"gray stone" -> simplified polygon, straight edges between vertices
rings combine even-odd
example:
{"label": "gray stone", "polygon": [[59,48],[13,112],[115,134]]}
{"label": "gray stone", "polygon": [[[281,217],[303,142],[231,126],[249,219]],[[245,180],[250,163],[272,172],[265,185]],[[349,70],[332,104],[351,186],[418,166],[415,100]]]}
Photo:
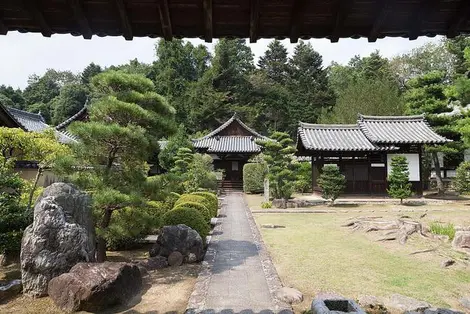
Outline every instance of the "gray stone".
{"label": "gray stone", "polygon": [[303,294],[298,290],[293,288],[287,287],[282,287],[275,292],[275,296],[277,300],[291,304],[295,304],[299,303],[303,301]]}
{"label": "gray stone", "polygon": [[451,259],[446,259],[448,260],[444,260],[441,264],[441,267],[444,268],[451,266],[455,264],[455,260]]}
{"label": "gray stone", "polygon": [[94,312],[102,311],[114,305],[125,304],[136,295],[139,294],[142,288],[142,278],[138,267],[135,264],[106,262],[104,263],[80,263],[74,266],[69,272],[54,278],[49,282],[48,292],[50,297],[61,310],[68,312],[83,310],[83,311]]}
{"label": "gray stone", "polygon": [[218,222],[218,218],[214,217],[212,219],[211,217],[210,223],[212,226],[216,226]]}
{"label": "gray stone", "polygon": [[77,189],[73,185],[62,183],[55,183],[46,188],[35,204],[33,224],[27,227],[24,233],[21,246],[21,267],[23,287],[23,292],[28,296],[39,297],[47,295],[47,287],[49,280],[69,271],[77,262],[89,262],[95,260],[95,240],[90,197]]}
{"label": "gray stone", "polygon": [[452,247],[456,250],[467,253],[470,253],[470,231],[457,231],[454,238],[452,242]]}
{"label": "gray stone", "polygon": [[167,267],[168,267],[168,262],[166,257],[160,256],[154,256],[156,257],[151,257],[144,261],[141,261],[140,264],[146,268],[148,270],[152,270],[161,269]]}
{"label": "gray stone", "polygon": [[197,262],[197,256],[193,253],[189,253],[187,260],[188,263],[193,263]]}
{"label": "gray stone", "polygon": [[369,295],[361,295],[357,298],[357,302],[367,313],[382,314],[388,314],[389,312],[385,306],[383,300],[377,297]]}
{"label": "gray stone", "polygon": [[470,296],[465,296],[463,297],[459,300],[461,305],[465,308],[470,310]]}
{"label": "gray stone", "polygon": [[168,265],[171,266],[180,266],[183,262],[183,256],[180,252],[176,251],[170,254],[168,258]]}
{"label": "gray stone", "polygon": [[159,256],[169,257],[171,253],[176,251],[181,253],[183,257],[183,262],[189,262],[189,255],[194,253],[195,259],[191,257],[191,261],[196,262],[201,261],[204,256],[204,247],[203,240],[197,232],[191,228],[183,224],[172,226],[164,226],[156,242],[149,251],[150,257]]}
{"label": "gray stone", "polygon": [[436,309],[428,309],[424,311],[424,314],[464,314],[463,312],[451,310],[449,309],[438,308]]}
{"label": "gray stone", "polygon": [[367,313],[361,309],[354,301],[342,298],[336,299],[323,299],[317,298],[313,300],[311,307],[312,314],[339,314],[344,313],[363,314]]}
{"label": "gray stone", "polygon": [[268,224],[264,224],[260,226],[262,227],[261,228],[275,229],[280,228],[284,228],[286,227],[282,225]]}
{"label": "gray stone", "polygon": [[417,300],[413,298],[405,296],[398,294],[393,294],[385,305],[390,309],[395,309],[403,312],[410,311],[422,312],[432,307],[430,304],[426,302]]}
{"label": "gray stone", "polygon": [[4,285],[0,284],[0,302],[4,301],[13,297],[17,295],[21,292],[22,288],[22,285],[21,280],[16,279]]}

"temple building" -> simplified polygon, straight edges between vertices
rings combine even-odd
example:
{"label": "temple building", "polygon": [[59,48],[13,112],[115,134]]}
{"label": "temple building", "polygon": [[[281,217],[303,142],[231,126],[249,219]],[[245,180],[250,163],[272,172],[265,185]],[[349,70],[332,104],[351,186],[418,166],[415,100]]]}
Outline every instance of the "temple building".
{"label": "temple building", "polygon": [[256,144],[256,140],[261,139],[267,140],[268,138],[256,132],[241,121],[235,113],[233,116],[219,127],[207,135],[201,138],[192,141],[197,152],[209,154],[213,159],[214,168],[217,170],[222,170],[224,174],[222,182],[222,188],[242,189],[243,183],[243,167],[251,157],[261,152],[261,147]]}
{"label": "temple building", "polygon": [[423,172],[421,168],[422,163],[423,145],[435,145],[445,143],[449,140],[435,133],[430,127],[422,115],[414,116],[398,116],[394,117],[378,116],[369,116],[359,115],[357,124],[343,125],[314,124],[300,123],[297,138],[297,155],[302,156],[310,156],[312,164],[312,179],[314,191],[319,191],[317,180],[323,166],[327,164],[336,164],[345,176],[347,181],[345,193],[350,194],[362,194],[377,195],[386,194],[387,186],[387,176],[391,170],[390,164],[392,157],[399,155],[406,156],[409,166],[409,176],[413,192],[421,196],[423,192]]}

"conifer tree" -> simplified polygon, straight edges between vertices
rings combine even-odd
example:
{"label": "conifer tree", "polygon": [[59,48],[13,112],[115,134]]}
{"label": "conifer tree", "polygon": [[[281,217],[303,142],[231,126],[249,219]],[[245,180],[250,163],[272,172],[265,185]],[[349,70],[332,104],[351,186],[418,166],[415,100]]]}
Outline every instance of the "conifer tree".
{"label": "conifer tree", "polygon": [[393,198],[400,199],[400,204],[402,204],[404,199],[408,198],[411,194],[411,184],[409,181],[409,176],[408,163],[406,157],[402,156],[394,156],[391,161],[391,173],[388,177],[389,188],[387,189],[389,195]]}
{"label": "conifer tree", "polygon": [[345,176],[341,173],[339,168],[335,165],[326,165],[322,168],[322,172],[318,180],[318,184],[322,191],[322,196],[324,199],[331,200],[333,205],[334,202],[344,190],[346,182]]}

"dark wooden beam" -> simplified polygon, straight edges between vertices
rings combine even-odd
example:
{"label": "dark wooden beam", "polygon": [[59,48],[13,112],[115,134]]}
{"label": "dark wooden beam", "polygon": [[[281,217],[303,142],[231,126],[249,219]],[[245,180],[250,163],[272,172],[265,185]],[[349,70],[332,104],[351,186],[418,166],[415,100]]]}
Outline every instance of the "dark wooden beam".
{"label": "dark wooden beam", "polygon": [[436,7],[438,6],[439,2],[438,0],[421,0],[419,4],[413,12],[411,17],[409,29],[408,36],[410,40],[416,40],[421,33],[422,22],[429,17],[432,13],[436,11]]}
{"label": "dark wooden beam", "polygon": [[354,4],[354,0],[339,0],[338,5],[336,11],[335,22],[333,28],[332,34],[330,37],[330,41],[333,42],[338,42],[343,26],[344,22],[349,14]]}
{"label": "dark wooden beam", "polygon": [[25,0],[24,3],[25,7],[28,11],[33,19],[38,23],[42,34],[45,37],[51,37],[52,33],[51,29],[47,23],[41,11],[38,7],[38,5],[37,1],[33,0]]}
{"label": "dark wooden beam", "polygon": [[376,11],[378,13],[369,33],[368,40],[370,42],[374,42],[376,41],[381,30],[389,14],[392,10],[392,1],[390,0],[379,0],[378,5]]}
{"label": "dark wooden beam", "polygon": [[69,5],[72,9],[75,20],[79,23],[80,30],[84,39],[91,39],[92,37],[92,31],[89,24],[88,20],[84,13],[82,5],[81,0],[68,0]]}
{"label": "dark wooden beam", "polygon": [[4,23],[1,17],[0,18],[0,35],[6,35],[8,33],[8,29]]}
{"label": "dark wooden beam", "polygon": [[463,25],[466,20],[467,22],[470,15],[470,1],[466,0],[461,0],[458,6],[457,10],[452,17],[449,24],[447,31],[447,37],[452,38],[458,35],[459,35],[461,26]]}
{"label": "dark wooden beam", "polygon": [[213,36],[213,11],[212,0],[203,0],[203,6],[204,26],[205,30],[204,31],[204,38],[206,42],[212,42]]}
{"label": "dark wooden beam", "polygon": [[[294,0],[294,1],[291,13],[290,28],[290,39],[291,43],[297,43],[299,37],[300,27],[303,21],[302,20],[302,14],[304,10],[307,1],[305,0]],[[313,2],[313,0],[310,1]]]}
{"label": "dark wooden beam", "polygon": [[168,0],[161,0],[160,2],[159,9],[160,19],[162,28],[163,36],[165,40],[172,40],[173,36],[172,29],[170,13],[168,2]]}
{"label": "dark wooden beam", "polygon": [[256,42],[258,38],[259,18],[260,5],[259,0],[251,0],[250,3],[250,43],[256,43]]}
{"label": "dark wooden beam", "polygon": [[133,33],[131,24],[130,24],[126,8],[123,0],[115,0],[116,5],[120,18],[121,22],[121,26],[124,38],[127,40],[132,40],[133,38]]}

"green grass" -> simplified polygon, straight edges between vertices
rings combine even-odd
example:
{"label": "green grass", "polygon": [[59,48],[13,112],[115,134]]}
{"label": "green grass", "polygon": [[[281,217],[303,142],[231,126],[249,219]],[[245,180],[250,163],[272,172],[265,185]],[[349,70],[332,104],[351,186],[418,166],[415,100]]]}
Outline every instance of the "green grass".
{"label": "green grass", "polygon": [[431,233],[438,235],[445,235],[449,237],[449,240],[453,240],[455,236],[456,231],[453,223],[444,224],[439,222],[432,222],[430,225],[430,229]]}
{"label": "green grass", "polygon": [[254,214],[258,224],[284,224],[286,229],[260,229],[278,271],[285,285],[293,286],[303,292],[309,301],[317,292],[335,292],[354,299],[360,295],[371,295],[386,297],[394,293],[398,293],[429,302],[435,306],[458,307],[458,297],[470,288],[470,271],[463,266],[444,269],[439,266],[443,258],[438,255],[409,255],[412,251],[423,248],[412,246],[419,244],[409,241],[404,247],[395,242],[379,243],[371,239],[372,235],[359,232],[352,232],[349,228],[340,227],[352,214]]}

